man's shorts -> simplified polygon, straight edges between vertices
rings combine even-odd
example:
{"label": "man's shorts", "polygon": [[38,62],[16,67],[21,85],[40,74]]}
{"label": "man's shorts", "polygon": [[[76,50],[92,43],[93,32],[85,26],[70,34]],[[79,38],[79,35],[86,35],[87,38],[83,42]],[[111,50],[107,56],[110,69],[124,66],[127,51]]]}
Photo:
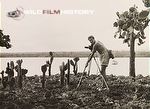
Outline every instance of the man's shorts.
{"label": "man's shorts", "polygon": [[101,54],[100,55],[100,59],[101,65],[103,65],[108,66],[109,62],[109,58],[110,60],[108,52],[106,52]]}

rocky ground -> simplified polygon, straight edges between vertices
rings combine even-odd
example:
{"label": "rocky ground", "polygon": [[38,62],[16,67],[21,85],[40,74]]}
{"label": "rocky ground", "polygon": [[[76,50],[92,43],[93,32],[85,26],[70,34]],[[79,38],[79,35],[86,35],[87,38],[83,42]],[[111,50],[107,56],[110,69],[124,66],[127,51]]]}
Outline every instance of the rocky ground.
{"label": "rocky ground", "polygon": [[8,88],[4,89],[0,89],[0,109],[150,109],[150,76],[144,77],[141,75],[136,76],[135,80],[134,82],[133,78],[122,76],[117,76],[111,75],[107,76],[108,80],[108,83],[110,90],[105,90],[101,88],[102,86],[102,80],[99,76],[95,75],[92,75],[88,77],[84,77],[82,83],[78,89],[76,89],[79,80],[81,75],[76,76],[72,75],[71,74],[70,81],[70,85],[68,86],[61,87],[60,84],[60,76],[58,75],[54,75],[50,77],[47,77],[46,85],[45,89],[42,89],[42,86],[40,81],[40,77],[37,76],[29,77],[24,81],[22,90],[16,88],[12,91],[8,91],[10,90]]}

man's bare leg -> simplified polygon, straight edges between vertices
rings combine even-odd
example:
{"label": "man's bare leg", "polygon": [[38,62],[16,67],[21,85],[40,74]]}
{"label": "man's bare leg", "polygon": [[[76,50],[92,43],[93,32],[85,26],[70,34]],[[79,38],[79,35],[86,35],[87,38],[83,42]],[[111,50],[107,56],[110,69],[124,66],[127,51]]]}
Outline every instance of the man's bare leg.
{"label": "man's bare leg", "polygon": [[[106,74],[106,67],[108,66],[104,65],[101,65],[101,73],[105,80],[107,81]],[[103,87],[106,87],[104,80],[103,82]]]}

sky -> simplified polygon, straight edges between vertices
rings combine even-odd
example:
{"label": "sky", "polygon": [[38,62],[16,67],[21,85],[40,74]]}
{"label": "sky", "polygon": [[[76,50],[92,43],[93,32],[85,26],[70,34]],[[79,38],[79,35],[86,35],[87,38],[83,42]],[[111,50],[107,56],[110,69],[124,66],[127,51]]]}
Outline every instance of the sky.
{"label": "sky", "polygon": [[[117,28],[114,28],[113,25],[117,18],[116,12],[122,12],[126,11],[131,7],[135,5],[137,6],[139,11],[147,9],[143,4],[141,0],[1,0],[0,15],[1,19],[0,22],[0,26],[4,33],[5,34],[9,34],[11,40],[12,48],[8,49],[4,48],[0,48],[1,52],[38,52],[61,51],[88,51],[84,47],[90,44],[87,39],[90,35],[95,36],[96,40],[101,41],[108,49],[115,50],[130,50],[126,43],[124,45],[122,40],[114,38],[114,34],[117,30]],[[16,10],[16,8],[27,10],[93,10],[95,13],[88,15],[80,15],[76,14],[72,15],[62,15],[44,14],[36,15],[30,14],[25,14],[20,20],[16,20],[9,17],[7,15],[8,12]],[[41,74],[40,68],[45,62],[45,60],[30,59],[26,59],[24,62],[25,68],[28,68],[30,73],[28,74]],[[129,69],[128,60],[122,59],[117,66],[110,66],[108,69],[108,73],[121,74],[127,74]],[[143,60],[143,59],[136,60],[137,64],[136,69],[138,73],[144,72],[146,76],[149,73],[148,69],[149,64],[147,59]],[[140,46],[136,46],[136,50],[149,50],[149,27],[145,31],[147,37],[144,44]],[[63,62],[57,59],[54,64],[58,65],[52,70],[59,71],[59,65]],[[5,69],[7,60],[4,59],[1,64],[3,69]],[[79,68],[81,71],[83,65],[80,65]],[[31,61],[34,66],[36,67],[31,66]],[[83,61],[82,64],[86,64]]]}
{"label": "sky", "polygon": [[[113,23],[117,20],[116,12],[123,12],[129,9],[129,7],[136,5],[140,11],[146,9],[143,4],[141,0],[60,0],[20,0],[1,0],[1,28],[5,34],[9,34],[11,39],[12,48],[9,49],[1,48],[1,52],[38,52],[61,51],[86,51],[85,46],[89,45],[87,38],[88,36],[93,35],[95,36],[96,40],[103,42],[105,46],[109,49],[116,50],[129,50],[127,44],[123,44],[123,41],[119,39],[115,39],[113,36],[117,29],[113,27]],[[13,11],[20,7],[26,10],[84,10],[92,10],[95,12],[90,15],[55,15],[49,14],[41,15],[29,15],[25,14],[23,18],[19,20],[15,20],[7,16],[7,12]],[[135,49],[139,50],[149,50],[149,44],[148,29],[146,29],[146,34],[147,36],[146,43]]]}

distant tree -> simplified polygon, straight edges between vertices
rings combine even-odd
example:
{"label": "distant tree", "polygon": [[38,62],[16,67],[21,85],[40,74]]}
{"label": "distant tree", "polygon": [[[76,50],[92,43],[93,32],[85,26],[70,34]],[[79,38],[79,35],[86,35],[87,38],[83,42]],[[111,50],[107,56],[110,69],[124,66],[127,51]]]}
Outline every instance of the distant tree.
{"label": "distant tree", "polygon": [[144,30],[148,25],[149,21],[150,21],[148,17],[149,13],[149,12],[150,11],[146,10],[139,12],[138,11],[136,6],[133,7],[131,7],[130,6],[129,11],[126,11],[120,14],[119,12],[116,13],[118,17],[117,21],[115,22],[114,22],[113,26],[118,28],[118,29],[114,36],[116,38],[118,35],[118,38],[123,39],[123,43],[127,43],[130,48],[130,70],[129,75],[135,77],[135,40],[138,39],[138,44],[139,46],[145,43],[144,39],[146,39],[145,35]]}
{"label": "distant tree", "polygon": [[0,30],[0,46],[2,47],[6,47],[7,49],[11,48],[10,40],[10,36],[8,35],[4,35],[2,30]]}

